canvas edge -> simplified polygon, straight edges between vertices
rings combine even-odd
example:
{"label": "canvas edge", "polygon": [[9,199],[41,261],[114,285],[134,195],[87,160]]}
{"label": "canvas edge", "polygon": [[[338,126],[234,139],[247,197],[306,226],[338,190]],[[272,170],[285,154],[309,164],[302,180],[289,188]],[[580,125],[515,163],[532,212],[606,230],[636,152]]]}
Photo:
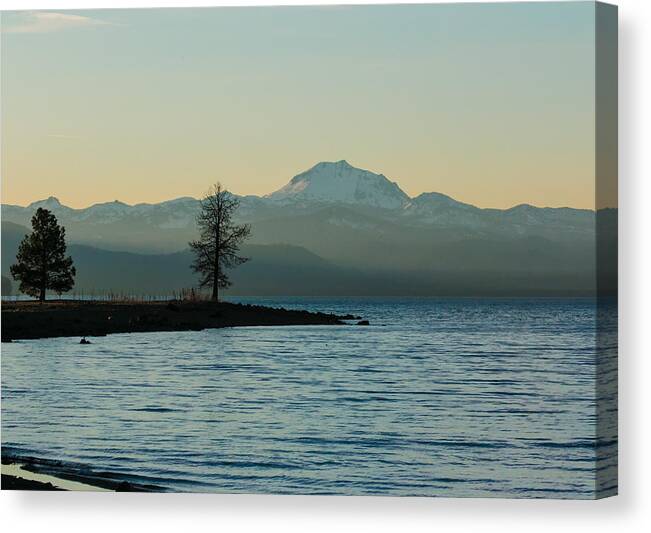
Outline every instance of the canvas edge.
{"label": "canvas edge", "polygon": [[608,323],[606,308],[618,305],[618,200],[617,196],[618,178],[618,6],[595,1],[595,184],[597,316],[596,323],[596,340],[595,413],[596,425],[595,500],[618,495],[618,381],[617,374],[618,342],[618,323]]}

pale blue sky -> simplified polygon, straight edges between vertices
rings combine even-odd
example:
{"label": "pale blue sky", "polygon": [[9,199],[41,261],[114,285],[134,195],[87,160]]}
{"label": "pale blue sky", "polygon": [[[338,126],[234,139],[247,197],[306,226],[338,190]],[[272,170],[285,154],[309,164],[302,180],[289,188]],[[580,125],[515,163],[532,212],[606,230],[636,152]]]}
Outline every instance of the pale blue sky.
{"label": "pale blue sky", "polygon": [[351,164],[383,173],[400,184],[409,195],[434,190],[480,206],[507,207],[524,202],[540,205],[594,207],[594,2],[467,4],[357,7],[217,8],[71,11],[39,13],[5,13],[2,20],[3,202],[23,204],[53,194],[74,207],[117,198],[130,203],[200,195],[218,178],[236,193],[266,194],[284,185],[293,175],[322,160],[347,159]]}

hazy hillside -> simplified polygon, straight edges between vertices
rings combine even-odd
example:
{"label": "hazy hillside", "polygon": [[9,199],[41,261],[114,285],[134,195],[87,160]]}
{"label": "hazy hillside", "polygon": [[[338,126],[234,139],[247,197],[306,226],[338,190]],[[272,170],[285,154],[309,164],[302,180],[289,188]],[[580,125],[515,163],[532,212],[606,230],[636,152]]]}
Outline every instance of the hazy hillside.
{"label": "hazy hillside", "polygon": [[[151,294],[167,294],[197,285],[197,277],[191,270],[192,255],[188,250],[170,254],[140,254],[104,250],[84,245],[70,244],[67,251],[73,258],[77,271],[74,293],[113,293],[138,295]],[[333,289],[345,293],[353,291],[364,277],[359,273],[339,268],[302,248],[286,245],[244,245],[241,253],[252,260],[233,272],[233,294],[272,295],[319,295],[330,294]],[[2,226],[2,274],[9,279],[9,266],[14,262],[19,243],[27,231],[25,227],[5,222]]]}
{"label": "hazy hillside", "polygon": [[9,277],[2,275],[1,280],[2,283],[1,288],[1,292],[2,296],[8,296],[13,294],[13,284]]}
{"label": "hazy hillside", "polygon": [[[476,269],[474,257],[465,257],[466,268],[451,268],[441,260],[439,266],[432,264],[408,271],[394,272],[378,269],[362,270],[338,266],[302,248],[288,245],[245,245],[241,252],[252,260],[232,272],[233,286],[229,293],[235,295],[344,295],[357,296],[514,295],[537,294],[544,295],[589,294],[595,289],[594,272],[581,268],[545,271],[534,265],[540,259],[534,255],[526,256],[530,249],[523,245],[511,249],[499,248],[493,249],[494,243],[479,242],[474,249],[477,256],[490,253],[490,257],[504,259],[486,268]],[[196,285],[196,276],[189,270],[192,257],[189,251],[166,254],[139,254],[109,251],[83,245],[70,244],[69,249],[78,271],[74,292],[87,294],[111,292],[121,294],[167,294]],[[8,275],[9,265],[14,262],[18,244],[27,228],[6,223],[2,227],[2,274]],[[441,254],[450,261],[460,260],[452,246]],[[522,254],[514,260],[513,254]],[[533,248],[543,248],[536,243]]]}

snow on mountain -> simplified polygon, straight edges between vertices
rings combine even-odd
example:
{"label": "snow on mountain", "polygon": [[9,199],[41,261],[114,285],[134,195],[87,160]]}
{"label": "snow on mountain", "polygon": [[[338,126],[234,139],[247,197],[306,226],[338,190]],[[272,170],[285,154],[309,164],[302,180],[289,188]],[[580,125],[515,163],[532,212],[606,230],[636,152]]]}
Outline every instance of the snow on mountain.
{"label": "snow on mountain", "polygon": [[46,199],[33,202],[26,207],[16,206],[7,206],[3,205],[3,218],[7,214],[4,212],[22,212],[29,213],[29,217],[30,219],[38,208],[43,208],[48,210],[55,214],[58,217],[67,216],[75,212],[75,210],[62,204],[59,199],[53,196],[51,196]]}
{"label": "snow on mountain", "polygon": [[38,201],[33,202],[29,204],[28,208],[34,210],[41,208],[47,209],[52,211],[59,209],[63,207],[58,198],[54,197],[55,196],[51,196],[46,199]]}
{"label": "snow on mountain", "polygon": [[200,208],[200,201],[191,197],[182,197],[166,201],[156,204],[137,204],[131,208],[131,215],[147,221],[150,225],[164,229],[177,229],[190,228],[196,226],[196,216]]}
{"label": "snow on mountain", "polygon": [[77,210],[73,220],[80,221],[86,221],[90,220],[94,223],[111,223],[121,219],[127,214],[131,208],[128,204],[115,200],[116,201],[95,204],[85,209]]}
{"label": "snow on mountain", "polygon": [[349,204],[361,204],[376,207],[391,209],[399,208],[409,201],[409,197],[404,193],[396,183],[390,181],[383,175],[354,167],[344,160],[336,162],[321,162],[310,169],[296,176],[286,185],[277,191],[266,196],[269,200],[282,204],[298,202],[339,202]]}
{"label": "snow on mountain", "polygon": [[460,202],[444,194],[432,192],[430,193],[423,193],[412,199],[405,205],[403,211],[406,213],[410,213],[422,215],[430,214],[445,210],[458,209],[465,211],[479,211],[480,209],[472,205]]}
{"label": "snow on mountain", "polygon": [[[371,231],[378,220],[417,228],[461,228],[465,231],[499,231],[505,234],[521,234],[540,229],[578,233],[594,231],[594,212],[586,210],[539,208],[528,205],[520,205],[507,210],[483,209],[459,201],[440,193],[424,193],[410,199],[396,183],[390,181],[384,175],[357,168],[343,160],[336,162],[321,162],[290,180],[288,184],[277,191],[265,196],[238,196],[240,207],[237,212],[238,221],[257,223],[290,216],[317,215],[321,223]],[[131,205],[118,201],[95,204],[86,208],[76,209],[65,206],[54,196],[26,206],[2,205],[2,220],[28,226],[36,208],[41,207],[51,210],[68,230],[82,242],[89,242],[95,239],[114,239],[118,241],[128,234],[147,243],[152,240],[176,239],[183,243],[194,236],[200,200],[189,197],[183,197],[155,204],[143,203]],[[363,217],[370,214],[374,217],[372,221]]]}
{"label": "snow on mountain", "polygon": [[440,193],[423,193],[412,199],[403,207],[402,216],[412,221],[416,221],[420,224],[436,224],[444,226],[454,226],[477,227],[483,226],[485,223],[483,219],[481,209],[466,203],[459,202],[448,196]]}

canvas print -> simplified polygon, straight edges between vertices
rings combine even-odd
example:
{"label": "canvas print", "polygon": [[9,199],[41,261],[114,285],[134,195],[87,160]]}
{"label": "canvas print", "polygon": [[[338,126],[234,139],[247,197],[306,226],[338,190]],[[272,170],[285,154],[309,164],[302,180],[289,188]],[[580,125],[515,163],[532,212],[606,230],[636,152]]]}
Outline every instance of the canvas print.
{"label": "canvas print", "polygon": [[611,5],[587,1],[525,3],[29,11],[1,13],[2,232],[1,395],[2,489],[590,499],[617,494],[617,9]]}

